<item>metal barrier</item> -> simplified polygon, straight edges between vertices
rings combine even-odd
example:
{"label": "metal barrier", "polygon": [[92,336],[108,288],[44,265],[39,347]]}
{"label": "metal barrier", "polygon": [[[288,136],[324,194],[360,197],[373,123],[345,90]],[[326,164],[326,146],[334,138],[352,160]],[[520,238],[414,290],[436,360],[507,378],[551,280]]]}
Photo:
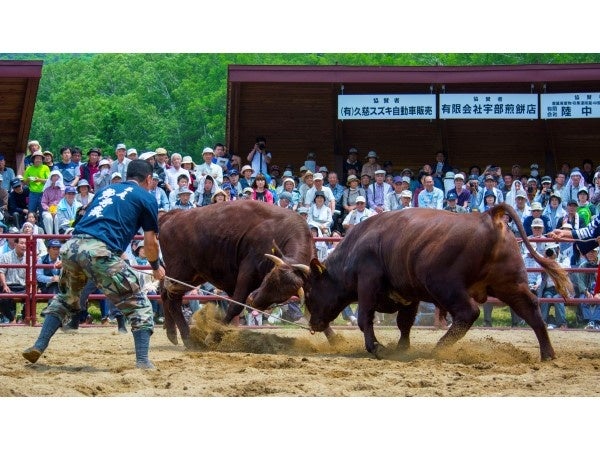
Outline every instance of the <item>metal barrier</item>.
{"label": "metal barrier", "polygon": [[[20,234],[0,234],[0,238],[26,238],[25,264],[0,264],[0,267],[11,268],[24,268],[26,272],[25,278],[26,282],[25,293],[0,293],[0,299],[7,298],[14,299],[19,303],[23,303],[23,321],[20,325],[27,325],[34,326],[37,322],[37,302],[46,302],[54,296],[53,294],[43,294],[38,292],[36,272],[37,268],[53,268],[52,264],[38,264],[37,251],[37,239],[47,240],[51,239],[68,240],[71,235],[52,235],[44,234],[40,235]],[[600,304],[600,299],[562,298],[538,298],[541,303],[563,303],[568,306],[575,306],[579,304]],[[186,294],[183,301],[198,300],[203,303],[210,301],[223,300],[223,297],[213,295],[191,294]],[[566,268],[566,272],[573,273],[579,272],[586,273],[596,273],[598,268]],[[314,237],[315,241],[335,242],[344,239],[340,237]],[[103,300],[105,296],[98,294],[91,294],[89,300]],[[505,305],[500,300],[490,297],[487,302],[497,305]],[[530,242],[548,242],[553,240],[546,238],[533,238]],[[543,272],[543,268],[528,268],[527,272]],[[152,300],[162,301],[160,295],[147,295]],[[149,270],[151,266],[132,266],[137,269]],[[134,240],[142,240],[144,236],[136,236]]]}

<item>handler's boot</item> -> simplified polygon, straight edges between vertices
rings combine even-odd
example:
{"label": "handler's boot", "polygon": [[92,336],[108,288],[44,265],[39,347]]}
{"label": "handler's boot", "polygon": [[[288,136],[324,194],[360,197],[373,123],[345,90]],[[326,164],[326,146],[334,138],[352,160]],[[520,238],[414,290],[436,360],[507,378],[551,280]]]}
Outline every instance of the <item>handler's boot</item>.
{"label": "handler's boot", "polygon": [[118,326],[118,333],[125,334],[127,334],[128,331],[126,327],[125,321],[125,317],[122,315],[117,315],[116,318]]}
{"label": "handler's boot", "polygon": [[134,339],[136,358],[136,367],[140,369],[156,369],[153,363],[149,361],[148,357],[150,337],[152,333],[152,330],[146,329],[141,329],[137,330],[133,330],[132,332]]}
{"label": "handler's boot", "polygon": [[61,326],[62,322],[60,318],[53,314],[47,314],[45,319],[39,336],[33,347],[29,348],[22,352],[23,357],[32,363],[36,362],[49,345],[49,342],[52,337]]}

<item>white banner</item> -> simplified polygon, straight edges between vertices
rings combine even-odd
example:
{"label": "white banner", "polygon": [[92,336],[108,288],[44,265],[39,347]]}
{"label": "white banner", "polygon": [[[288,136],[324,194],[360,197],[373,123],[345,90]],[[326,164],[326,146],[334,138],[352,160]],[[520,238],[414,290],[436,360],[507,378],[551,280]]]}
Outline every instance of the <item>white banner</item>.
{"label": "white banner", "polygon": [[541,94],[541,119],[571,119],[596,118],[600,118],[600,93],[561,93],[557,94]]}
{"label": "white banner", "polygon": [[371,120],[394,119],[436,119],[436,96],[432,94],[376,94],[371,95],[338,95],[338,120]]}
{"label": "white banner", "polygon": [[484,93],[482,94],[439,94],[439,119],[538,119],[538,94],[497,94]]}

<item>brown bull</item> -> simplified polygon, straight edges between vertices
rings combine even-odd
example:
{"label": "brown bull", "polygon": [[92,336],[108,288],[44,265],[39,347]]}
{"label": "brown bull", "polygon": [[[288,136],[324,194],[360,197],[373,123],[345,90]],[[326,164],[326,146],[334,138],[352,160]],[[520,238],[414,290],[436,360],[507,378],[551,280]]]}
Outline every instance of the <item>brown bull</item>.
{"label": "brown bull", "polygon": [[[374,311],[397,312],[397,325],[401,332],[397,349],[406,350],[410,344],[410,333],[420,300],[428,299],[452,315],[453,323],[436,347],[449,346],[464,336],[480,314],[479,306],[490,296],[496,297],[509,306],[533,328],[539,343],[542,360],[553,359],[555,355],[539,308],[538,299],[529,289],[526,270],[515,238],[503,221],[504,213],[517,223],[521,235],[525,236],[522,224],[513,208],[502,203],[485,213],[457,214],[451,212],[417,208],[379,214],[355,226],[331,255],[321,265],[316,259],[311,262],[311,274],[306,285],[306,305],[310,314],[310,326],[315,331],[324,331],[329,324],[351,302],[358,301],[358,324],[364,334],[366,349],[377,356],[381,357],[381,346],[377,341],[373,328]],[[525,237],[525,245],[537,261],[553,279],[560,294],[567,297],[572,289],[567,273],[554,261],[540,257]]]}
{"label": "brown bull", "polygon": [[295,295],[303,296],[302,288],[309,269],[308,265],[316,253],[314,242],[306,222],[301,216],[290,210],[261,202],[239,201],[219,203],[189,210],[174,210],[163,215],[159,220],[161,249],[167,276],[184,284],[166,280],[160,294],[164,304],[166,334],[172,343],[177,344],[177,327],[186,346],[189,345],[189,328],[181,309],[183,295],[190,290],[189,285],[196,286],[208,281],[240,304],[230,303],[223,322],[228,323],[242,311],[249,296],[258,307],[264,309],[272,304],[283,303]]}

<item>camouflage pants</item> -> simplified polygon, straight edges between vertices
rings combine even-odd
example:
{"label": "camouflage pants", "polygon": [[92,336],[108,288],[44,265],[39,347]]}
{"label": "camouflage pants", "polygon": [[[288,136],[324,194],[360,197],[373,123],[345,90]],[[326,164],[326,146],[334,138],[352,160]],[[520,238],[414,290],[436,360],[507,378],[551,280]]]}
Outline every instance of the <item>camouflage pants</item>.
{"label": "camouflage pants", "polygon": [[129,319],[132,330],[141,329],[148,329],[153,330],[154,324],[152,306],[145,293],[141,291],[138,275],[122,258],[108,249],[105,243],[90,236],[79,236],[74,236],[63,244],[60,251],[60,256],[62,263],[62,269],[59,284],[59,292],[51,301],[46,310],[46,314],[54,314],[64,321],[66,317],[76,313],[80,310],[79,296],[90,278],[102,293]]}

